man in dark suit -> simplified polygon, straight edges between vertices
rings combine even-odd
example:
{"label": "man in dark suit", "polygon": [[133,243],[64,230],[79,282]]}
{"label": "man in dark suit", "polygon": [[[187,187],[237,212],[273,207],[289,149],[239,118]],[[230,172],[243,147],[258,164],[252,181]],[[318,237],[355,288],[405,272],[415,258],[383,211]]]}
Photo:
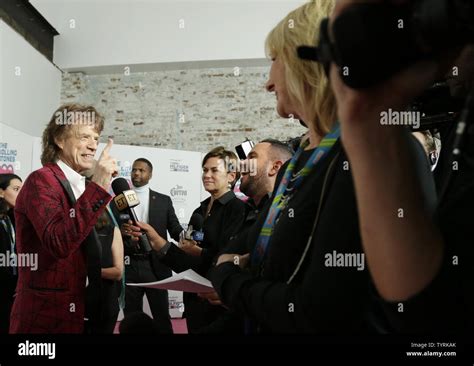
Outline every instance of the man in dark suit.
{"label": "man in dark suit", "polygon": [[[112,175],[116,174],[117,169],[116,160],[108,155],[113,142],[111,139],[99,158],[92,181],[86,186],[84,178],[79,173],[92,167],[94,155],[97,149],[98,138],[103,128],[104,123],[102,118],[93,107],[74,104],[67,104],[59,108],[52,117],[43,134],[42,168],[30,174],[17,198],[15,210],[17,252],[37,256],[37,268],[19,267],[17,293],[11,313],[10,333],[83,333],[84,317],[86,277],[91,288],[100,290],[100,247],[95,234],[94,225],[111,198],[107,191]],[[100,303],[94,303],[90,313],[100,314]],[[67,121],[62,119],[62,115],[67,116]]]}
{"label": "man in dark suit", "polygon": [[[175,213],[170,197],[154,191],[149,188],[149,182],[152,177],[153,167],[150,161],[143,158],[136,159],[132,166],[131,178],[134,190],[140,201],[140,205],[134,208],[138,220],[150,224],[161,236],[167,238],[167,231],[174,240],[179,241],[180,234],[183,230]],[[159,261],[155,253],[145,254],[136,250],[136,245],[124,234],[125,252],[125,276],[127,283],[138,283],[159,281],[172,275],[171,270]],[[143,310],[143,296],[146,294],[154,320],[161,333],[173,333],[169,313],[168,294],[167,290],[154,289],[130,286],[126,286],[124,315]]]}

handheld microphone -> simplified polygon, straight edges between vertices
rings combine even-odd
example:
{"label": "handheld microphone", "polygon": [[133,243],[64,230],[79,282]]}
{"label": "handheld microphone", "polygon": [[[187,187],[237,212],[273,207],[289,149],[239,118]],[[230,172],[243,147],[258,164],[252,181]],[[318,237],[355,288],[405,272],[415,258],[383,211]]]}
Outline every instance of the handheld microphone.
{"label": "handheld microphone", "polygon": [[127,221],[132,219],[131,218],[129,214],[125,213],[121,213],[120,216],[120,221],[122,222],[126,221],[124,222],[129,222]]}
{"label": "handheld microphone", "polygon": [[[130,220],[132,221],[133,225],[138,226],[138,220],[135,212],[133,208],[139,205],[140,202],[135,192],[131,190],[126,179],[120,177],[112,181],[112,188],[115,194],[114,201],[119,212],[121,218],[128,214]],[[141,251],[146,253],[153,251],[145,232],[141,231],[141,235],[139,238],[138,245]]]}
{"label": "handheld microphone", "polygon": [[204,234],[202,230],[203,222],[204,224],[204,219],[202,215],[198,213],[194,213],[191,218],[188,227],[185,234],[185,238],[189,240],[193,240],[197,242],[202,242],[204,239]]}

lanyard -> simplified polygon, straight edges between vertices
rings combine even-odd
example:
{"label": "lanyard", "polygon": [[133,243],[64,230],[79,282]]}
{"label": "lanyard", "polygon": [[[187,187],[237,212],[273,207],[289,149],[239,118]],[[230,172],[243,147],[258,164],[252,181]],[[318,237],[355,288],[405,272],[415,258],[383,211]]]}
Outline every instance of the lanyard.
{"label": "lanyard", "polygon": [[294,168],[303,151],[309,145],[309,140],[302,141],[297,151],[291,160],[287,167],[283,177],[280,183],[275,196],[260,233],[252,258],[252,263],[256,265],[262,262],[266,255],[273,232],[274,227],[277,220],[282,211],[286,206],[290,197],[295,193],[297,189],[302,183],[305,177],[309,175],[313,169],[323,158],[336,142],[340,135],[340,129],[337,122],[332,131],[324,137],[317,148],[311,155],[305,165],[300,171],[293,175]]}

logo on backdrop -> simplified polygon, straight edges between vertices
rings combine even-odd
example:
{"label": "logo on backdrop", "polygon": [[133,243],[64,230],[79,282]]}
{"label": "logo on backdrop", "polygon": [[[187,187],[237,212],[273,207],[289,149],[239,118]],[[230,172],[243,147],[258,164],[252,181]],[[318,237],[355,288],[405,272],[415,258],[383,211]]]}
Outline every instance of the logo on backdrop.
{"label": "logo on backdrop", "polygon": [[0,174],[7,173],[13,173],[16,167],[17,171],[18,169],[18,162],[16,161],[17,155],[17,150],[15,149],[9,149],[8,147],[8,143],[4,143],[0,142]]}
{"label": "logo on backdrop", "polygon": [[184,187],[180,185],[176,185],[176,186],[170,189],[170,195],[172,199],[173,203],[182,203],[186,202],[187,198],[187,191]]}
{"label": "logo on backdrop", "polygon": [[132,167],[132,165],[130,161],[125,161],[119,160],[118,162],[117,160],[118,172],[120,177],[130,178]]}
{"label": "logo on backdrop", "polygon": [[175,187],[171,188],[170,193],[171,196],[174,197],[186,197],[187,195],[187,190],[182,187],[184,186],[176,185]]}
{"label": "logo on backdrop", "polygon": [[170,171],[173,172],[189,172],[189,166],[186,164],[182,164],[181,160],[173,159],[171,159],[170,162]]}

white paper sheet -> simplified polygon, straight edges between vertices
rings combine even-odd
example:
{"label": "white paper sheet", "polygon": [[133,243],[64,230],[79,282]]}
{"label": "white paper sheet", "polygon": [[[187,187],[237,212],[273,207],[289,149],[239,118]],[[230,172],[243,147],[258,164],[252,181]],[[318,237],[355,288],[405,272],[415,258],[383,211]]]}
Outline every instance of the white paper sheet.
{"label": "white paper sheet", "polygon": [[128,286],[136,286],[152,288],[171,290],[187,292],[194,293],[201,293],[210,292],[214,291],[214,290],[210,281],[196,273],[196,272],[190,269],[183,272],[174,275],[170,277],[163,280],[154,282],[146,283],[127,283]]}

